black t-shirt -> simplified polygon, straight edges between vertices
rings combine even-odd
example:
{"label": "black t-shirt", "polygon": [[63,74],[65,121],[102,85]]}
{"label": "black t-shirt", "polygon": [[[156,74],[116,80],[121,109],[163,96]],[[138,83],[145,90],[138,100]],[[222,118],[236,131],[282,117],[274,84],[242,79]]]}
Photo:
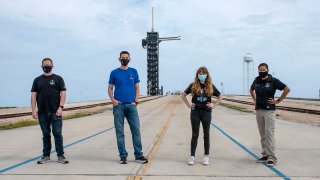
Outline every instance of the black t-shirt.
{"label": "black t-shirt", "polygon": [[[212,109],[206,106],[207,103],[211,103],[211,96],[220,96],[221,93],[218,91],[216,87],[212,84],[213,90],[213,94],[210,96],[209,97],[205,91],[205,84],[201,84],[202,92],[202,94],[195,94],[192,98],[192,103],[196,104],[195,105],[195,109],[198,109],[208,111],[212,111]],[[191,83],[184,92],[187,94],[190,94],[192,90],[192,87],[194,83]]]}
{"label": "black t-shirt", "polygon": [[37,101],[38,111],[40,113],[46,112],[50,112],[55,113],[59,107],[60,103],[60,92],[62,91],[66,91],[65,83],[64,82],[63,78],[58,75],[54,74],[53,74],[49,76],[42,75],[36,78],[33,83],[32,87],[31,92],[37,92],[36,101]]}
{"label": "black t-shirt", "polygon": [[273,76],[269,74],[268,77],[269,75],[268,79],[264,80],[262,80],[259,76],[255,78],[254,82],[252,83],[251,88],[253,90],[255,90],[256,98],[256,104],[255,109],[275,110],[276,108],[275,104],[272,104],[268,103],[268,99],[271,98],[273,99],[276,91],[277,89],[279,90],[283,90],[286,86],[286,85],[276,78],[272,77]]}

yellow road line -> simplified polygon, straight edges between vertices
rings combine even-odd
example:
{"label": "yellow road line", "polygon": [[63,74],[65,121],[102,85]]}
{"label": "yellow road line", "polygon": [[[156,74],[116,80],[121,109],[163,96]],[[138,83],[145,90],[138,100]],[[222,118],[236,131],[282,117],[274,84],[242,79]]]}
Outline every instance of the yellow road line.
{"label": "yellow road line", "polygon": [[[142,167],[138,171],[136,175],[131,175],[126,178],[128,180],[140,180],[142,179],[142,175],[144,175],[148,170],[149,169],[152,162],[153,158],[157,152],[160,147],[162,140],[166,133],[169,126],[170,121],[171,121],[176,107],[176,103],[174,103],[174,106],[171,110],[170,114],[168,118],[164,124],[159,131],[155,138],[154,144],[149,153],[147,157],[148,157],[148,163],[142,165]],[[141,175],[138,175],[139,173],[140,171]]]}

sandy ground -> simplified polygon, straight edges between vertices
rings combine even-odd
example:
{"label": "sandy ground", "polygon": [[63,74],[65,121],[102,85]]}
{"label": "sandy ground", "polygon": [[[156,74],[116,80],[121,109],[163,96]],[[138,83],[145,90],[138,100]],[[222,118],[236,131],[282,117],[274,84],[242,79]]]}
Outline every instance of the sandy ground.
{"label": "sandy ground", "polygon": [[[320,115],[316,115],[303,113],[294,112],[290,111],[276,110],[277,119],[278,118],[284,120],[312,125],[320,127]],[[299,100],[285,99],[278,105],[283,106],[292,107],[309,109],[320,110],[320,101],[315,101]],[[254,106],[241,104],[228,101],[222,101],[225,103],[243,107],[254,112]],[[245,96],[230,96],[226,97],[229,98],[252,102],[252,101],[251,97]]]}
{"label": "sandy ground", "polygon": [[[64,116],[69,115],[80,113],[95,113],[102,112],[108,109],[112,109],[112,105],[108,105],[106,106],[101,106],[85,109],[76,110],[68,111],[64,111],[63,114]],[[26,120],[32,120],[37,121],[37,120],[32,118],[32,116],[25,116],[21,117],[11,118],[4,119],[0,119],[0,125],[4,125],[11,124],[21,121]],[[28,107],[22,107],[20,108],[16,108],[0,109],[0,114],[10,114],[26,112],[30,112],[32,108]],[[65,105],[65,108],[75,107],[79,106],[90,105],[100,103],[110,102],[110,100],[102,100],[98,101],[90,101],[86,102],[70,103]],[[157,98],[157,96],[152,96],[154,97],[149,97],[141,99],[140,101],[141,103],[152,99]]]}
{"label": "sandy ground", "polygon": [[[276,112],[277,118],[289,121],[301,123],[305,123],[310,125],[319,126],[320,128],[320,116],[316,115],[301,113],[293,112],[289,111],[277,110]],[[284,106],[311,109],[320,110],[320,101],[295,100],[290,99],[286,99],[278,105]],[[113,107],[109,106],[100,106],[97,107],[86,109],[70,111],[64,111],[64,115],[79,113],[94,113],[104,111]],[[18,108],[0,109],[0,114],[18,113],[23,112],[28,112],[31,110],[30,107],[21,107],[23,108]],[[5,119],[0,119],[0,125],[8,124],[17,122],[23,120],[32,120],[32,116],[26,116],[22,117],[13,118]],[[82,102],[66,104],[65,107],[73,107],[93,104],[107,102],[110,100],[102,100],[100,101],[94,101]],[[225,103],[238,106],[244,107],[250,111],[255,112],[253,106],[236,103],[227,101],[222,101]],[[229,98],[247,101],[253,102],[252,101],[251,97],[245,96],[226,96]],[[142,101],[147,100],[154,98],[155,97],[150,97],[142,100]]]}

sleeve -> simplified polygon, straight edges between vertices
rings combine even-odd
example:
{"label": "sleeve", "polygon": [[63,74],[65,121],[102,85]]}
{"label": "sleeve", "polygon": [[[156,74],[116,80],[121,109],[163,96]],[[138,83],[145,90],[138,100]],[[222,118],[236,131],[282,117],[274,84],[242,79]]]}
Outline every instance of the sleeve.
{"label": "sleeve", "polygon": [[110,74],[109,78],[109,82],[107,83],[114,85],[115,85],[115,79],[114,72],[113,70]]}
{"label": "sleeve", "polygon": [[220,96],[221,93],[220,92],[212,83],[213,91],[214,89],[213,96],[218,96],[216,97]]}
{"label": "sleeve", "polygon": [[60,85],[59,89],[61,90],[59,91],[66,91],[66,88],[65,83],[62,77],[59,77]]}
{"label": "sleeve", "polygon": [[141,82],[140,81],[138,73],[136,69],[134,69],[135,73],[135,77],[134,84]]}
{"label": "sleeve", "polygon": [[255,79],[252,84],[251,86],[251,90],[254,90],[255,89],[256,79]]}
{"label": "sleeve", "polygon": [[275,88],[282,91],[287,85],[280,81],[279,79],[275,78],[274,79],[274,84]]}
{"label": "sleeve", "polygon": [[37,79],[34,79],[33,84],[31,90],[31,92],[37,92]]}
{"label": "sleeve", "polygon": [[193,85],[193,83],[191,83],[185,90],[184,92],[187,94],[190,94],[191,93],[191,89]]}

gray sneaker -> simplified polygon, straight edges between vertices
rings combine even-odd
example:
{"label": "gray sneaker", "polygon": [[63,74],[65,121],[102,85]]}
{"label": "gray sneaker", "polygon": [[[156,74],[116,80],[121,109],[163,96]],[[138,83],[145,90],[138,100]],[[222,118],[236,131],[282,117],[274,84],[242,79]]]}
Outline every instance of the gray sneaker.
{"label": "gray sneaker", "polygon": [[37,164],[44,164],[49,162],[50,161],[50,157],[48,156],[43,156],[38,162],[37,160]]}
{"label": "gray sneaker", "polygon": [[58,162],[62,164],[66,164],[70,162],[63,156],[59,156],[58,158]]}

